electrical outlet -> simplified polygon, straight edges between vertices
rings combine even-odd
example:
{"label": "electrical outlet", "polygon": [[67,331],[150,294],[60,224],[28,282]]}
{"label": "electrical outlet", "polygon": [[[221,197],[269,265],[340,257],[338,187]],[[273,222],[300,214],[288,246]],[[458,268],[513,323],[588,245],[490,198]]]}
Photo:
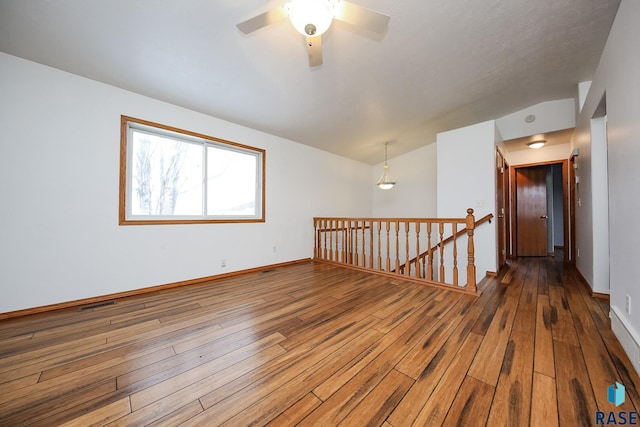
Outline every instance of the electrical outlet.
{"label": "electrical outlet", "polygon": [[577,248],[577,257],[580,257],[580,248]]}
{"label": "electrical outlet", "polygon": [[224,259],[222,259],[220,265],[222,268],[226,267],[226,260]]}
{"label": "electrical outlet", "polygon": [[275,245],[274,245],[272,249],[273,253],[276,253],[277,251],[277,249]]}
{"label": "electrical outlet", "polygon": [[625,300],[625,305],[626,313],[629,315],[631,315],[631,299],[630,295],[626,295]]}

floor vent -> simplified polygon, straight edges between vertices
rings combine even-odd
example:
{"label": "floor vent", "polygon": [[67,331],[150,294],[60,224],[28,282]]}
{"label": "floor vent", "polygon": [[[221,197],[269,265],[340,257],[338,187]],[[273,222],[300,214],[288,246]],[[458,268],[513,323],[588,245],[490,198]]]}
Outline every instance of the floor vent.
{"label": "floor vent", "polygon": [[113,305],[115,305],[116,301],[106,301],[108,302],[103,302],[85,306],[81,307],[80,308],[79,310],[81,311],[108,306]]}

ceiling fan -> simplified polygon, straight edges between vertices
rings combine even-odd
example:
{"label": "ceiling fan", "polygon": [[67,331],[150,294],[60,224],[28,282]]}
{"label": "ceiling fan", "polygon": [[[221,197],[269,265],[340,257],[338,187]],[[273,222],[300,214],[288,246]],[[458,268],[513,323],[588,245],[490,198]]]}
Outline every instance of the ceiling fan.
{"label": "ceiling fan", "polygon": [[277,7],[238,24],[237,28],[244,33],[248,34],[261,28],[288,18],[290,19],[295,29],[306,37],[306,41],[310,67],[322,65],[322,45],[321,36],[330,26],[334,18],[335,19],[357,26],[374,33],[383,34],[390,20],[389,16],[344,0],[291,0]]}

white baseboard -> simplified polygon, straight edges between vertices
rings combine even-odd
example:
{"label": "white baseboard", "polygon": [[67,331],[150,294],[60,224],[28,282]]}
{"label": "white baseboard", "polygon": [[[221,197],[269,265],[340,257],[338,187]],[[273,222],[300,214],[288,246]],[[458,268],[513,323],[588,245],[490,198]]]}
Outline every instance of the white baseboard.
{"label": "white baseboard", "polygon": [[631,327],[627,327],[622,319],[624,319],[619,308],[612,305],[610,310],[611,326],[613,331],[633,365],[638,375],[640,375],[640,339],[635,331]]}

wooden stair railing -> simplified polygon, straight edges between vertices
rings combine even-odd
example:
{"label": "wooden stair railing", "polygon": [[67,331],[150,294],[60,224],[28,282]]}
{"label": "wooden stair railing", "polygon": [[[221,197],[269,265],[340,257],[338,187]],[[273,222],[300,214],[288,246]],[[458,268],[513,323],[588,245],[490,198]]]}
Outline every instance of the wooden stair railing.
{"label": "wooden stair railing", "polygon": [[[404,269],[409,265],[413,265],[417,262],[419,262],[428,256],[430,252],[436,251],[441,245],[447,245],[453,241],[455,245],[455,239],[456,239],[466,233],[467,233],[467,227],[459,231],[454,235],[450,236],[416,257],[412,258],[408,263],[401,265],[399,270],[400,274],[404,274]],[[492,218],[493,218],[493,214],[488,214],[483,217],[474,223],[474,228],[476,228],[480,225],[486,222],[490,223]]]}
{"label": "wooden stair railing", "polygon": [[[467,209],[467,217],[460,218],[314,218],[315,239],[313,260],[341,265],[361,270],[365,270],[392,277],[399,277],[436,286],[477,295],[474,246],[474,227],[489,220],[493,215],[488,215],[476,223],[472,209]],[[463,243],[466,238],[466,270],[458,271],[458,259],[462,259],[462,246],[458,243]],[[420,247],[429,249],[425,252],[420,251]],[[443,237],[450,233],[451,237]]]}

